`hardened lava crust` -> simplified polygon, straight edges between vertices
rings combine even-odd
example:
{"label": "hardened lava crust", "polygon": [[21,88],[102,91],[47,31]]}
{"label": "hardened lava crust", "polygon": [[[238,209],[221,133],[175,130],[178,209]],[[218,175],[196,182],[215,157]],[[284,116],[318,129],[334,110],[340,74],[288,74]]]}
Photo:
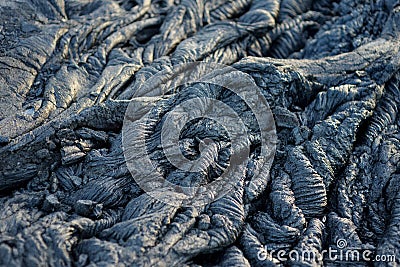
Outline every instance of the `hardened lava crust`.
{"label": "hardened lava crust", "polygon": [[[0,266],[344,266],[398,266],[400,260],[400,2],[396,0],[119,0],[0,0]],[[326,252],[335,250],[335,257]],[[354,260],[355,251],[361,255]]]}

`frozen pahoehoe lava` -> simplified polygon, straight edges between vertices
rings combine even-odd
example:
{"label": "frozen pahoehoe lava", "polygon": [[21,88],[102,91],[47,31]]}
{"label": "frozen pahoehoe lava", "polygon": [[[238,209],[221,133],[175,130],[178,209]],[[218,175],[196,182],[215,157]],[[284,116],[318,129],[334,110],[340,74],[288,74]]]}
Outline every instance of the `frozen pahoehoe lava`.
{"label": "frozen pahoehoe lava", "polygon": [[273,116],[265,98],[250,76],[234,68],[218,64],[196,62],[189,64],[183,64],[155,74],[144,82],[145,83],[135,94],[126,111],[122,132],[122,143],[127,166],[136,182],[146,193],[167,204],[181,206],[204,206],[228,194],[238,184],[245,183],[246,197],[250,200],[257,198],[266,188],[269,173],[275,152],[276,132]]}
{"label": "frozen pahoehoe lava", "polygon": [[[0,213],[0,266],[84,266],[88,265],[165,266],[272,266],[280,263],[297,266],[331,265],[332,261],[325,257],[282,259],[273,251],[311,252],[320,257],[327,248],[369,250],[376,255],[395,255],[395,261],[373,263],[396,266],[400,258],[400,121],[398,108],[400,104],[400,55],[399,50],[400,2],[379,0],[367,1],[343,0],[336,1],[246,0],[241,1],[193,0],[168,1],[78,0],[25,0],[0,3]],[[201,205],[187,205],[187,196],[193,196],[199,186],[211,184],[230,168],[234,171],[231,187],[218,197],[211,197]],[[124,153],[124,121],[128,118],[133,123],[131,132],[148,153],[152,169],[139,169],[145,158],[133,157],[137,173],[129,167],[130,154]],[[142,173],[154,174],[156,170],[177,191],[159,187],[153,193],[145,192],[136,179]],[[267,116],[267,131],[257,116],[258,109],[248,103],[257,94],[264,99],[274,117]],[[251,96],[242,97],[230,87],[239,82],[234,73],[242,73],[249,83],[241,84]],[[260,157],[264,131],[275,145],[269,157]],[[180,67],[196,64],[212,67],[190,69],[191,75],[171,76]],[[162,125],[174,122],[174,118],[191,118],[170,133]],[[198,104],[212,111],[206,119],[189,107]],[[246,159],[229,163],[236,151]],[[168,79],[148,81],[161,73],[167,74]],[[215,105],[223,109],[221,116],[213,116]],[[162,136],[171,137],[174,143],[161,142]],[[179,154],[182,164],[170,162]],[[183,77],[194,77],[187,83],[182,83]],[[233,138],[246,132],[247,138]],[[214,79],[226,84],[211,83]],[[188,173],[188,166],[197,171]]]}

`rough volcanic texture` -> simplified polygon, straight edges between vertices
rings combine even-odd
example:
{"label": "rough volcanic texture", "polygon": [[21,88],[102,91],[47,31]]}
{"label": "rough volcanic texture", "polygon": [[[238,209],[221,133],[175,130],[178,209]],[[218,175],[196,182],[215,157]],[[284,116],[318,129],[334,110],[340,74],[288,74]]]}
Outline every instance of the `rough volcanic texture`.
{"label": "rough volcanic texture", "polygon": [[[0,266],[273,266],[281,263],[297,266],[330,265],[328,261],[279,261],[274,254],[263,262],[257,257],[260,247],[320,253],[325,249],[336,246],[339,239],[345,239],[350,247],[373,250],[376,254],[394,254],[398,262],[374,264],[400,264],[400,2],[388,0],[341,0],[335,1],[251,0],[22,0],[0,2]],[[121,143],[121,131],[126,107],[146,79],[159,71],[195,61],[222,63],[249,74],[267,99],[275,118],[278,142],[270,175],[261,176],[262,193],[249,195],[248,179],[250,166],[243,167],[243,178],[229,194],[205,207],[175,207],[155,200],[141,190],[127,169]],[[199,121],[187,143],[188,147],[198,146],[193,135],[214,136],[221,145],[224,133],[206,121]],[[156,107],[162,103],[155,98],[150,104]]]}

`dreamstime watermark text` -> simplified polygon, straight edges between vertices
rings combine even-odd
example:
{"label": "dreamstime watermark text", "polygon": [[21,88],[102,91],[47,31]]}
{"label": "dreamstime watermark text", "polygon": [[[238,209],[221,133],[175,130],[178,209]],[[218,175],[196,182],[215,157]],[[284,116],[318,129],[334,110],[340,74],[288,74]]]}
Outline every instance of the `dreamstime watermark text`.
{"label": "dreamstime watermark text", "polygon": [[342,239],[338,239],[335,247],[330,247],[327,249],[320,252],[312,250],[304,250],[300,251],[296,250],[287,250],[283,249],[275,250],[268,249],[267,245],[260,247],[257,254],[258,260],[263,261],[276,259],[281,262],[289,261],[326,262],[395,262],[396,258],[394,254],[375,254],[373,250],[349,247],[346,240]]}

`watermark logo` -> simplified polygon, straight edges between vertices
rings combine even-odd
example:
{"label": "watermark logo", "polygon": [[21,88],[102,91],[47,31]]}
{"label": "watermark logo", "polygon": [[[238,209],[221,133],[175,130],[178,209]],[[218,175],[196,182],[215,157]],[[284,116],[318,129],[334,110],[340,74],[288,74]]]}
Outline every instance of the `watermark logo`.
{"label": "watermark logo", "polygon": [[343,249],[347,247],[347,241],[343,239],[338,239],[336,243],[336,247],[339,249]]}
{"label": "watermark logo", "polygon": [[321,252],[314,250],[287,250],[283,249],[277,250],[269,250],[267,246],[263,246],[258,249],[257,258],[260,261],[264,261],[268,260],[273,261],[275,259],[281,262],[290,261],[300,262],[304,261],[309,262],[343,262],[347,263],[364,262],[395,262],[396,259],[394,254],[387,254],[383,255],[375,254],[373,250],[367,249],[362,249],[350,247],[345,239],[338,239],[336,242],[336,246],[330,247],[326,250],[322,250]]}
{"label": "watermark logo", "polygon": [[203,206],[227,194],[252,171],[247,186],[258,189],[260,183],[256,180],[260,174],[267,175],[272,164],[277,139],[273,115],[263,94],[250,76],[234,68],[219,64],[198,62],[181,65],[155,73],[138,87],[126,111],[122,132],[123,149],[128,168],[136,182],[146,193],[159,200],[172,205],[181,206]]}

